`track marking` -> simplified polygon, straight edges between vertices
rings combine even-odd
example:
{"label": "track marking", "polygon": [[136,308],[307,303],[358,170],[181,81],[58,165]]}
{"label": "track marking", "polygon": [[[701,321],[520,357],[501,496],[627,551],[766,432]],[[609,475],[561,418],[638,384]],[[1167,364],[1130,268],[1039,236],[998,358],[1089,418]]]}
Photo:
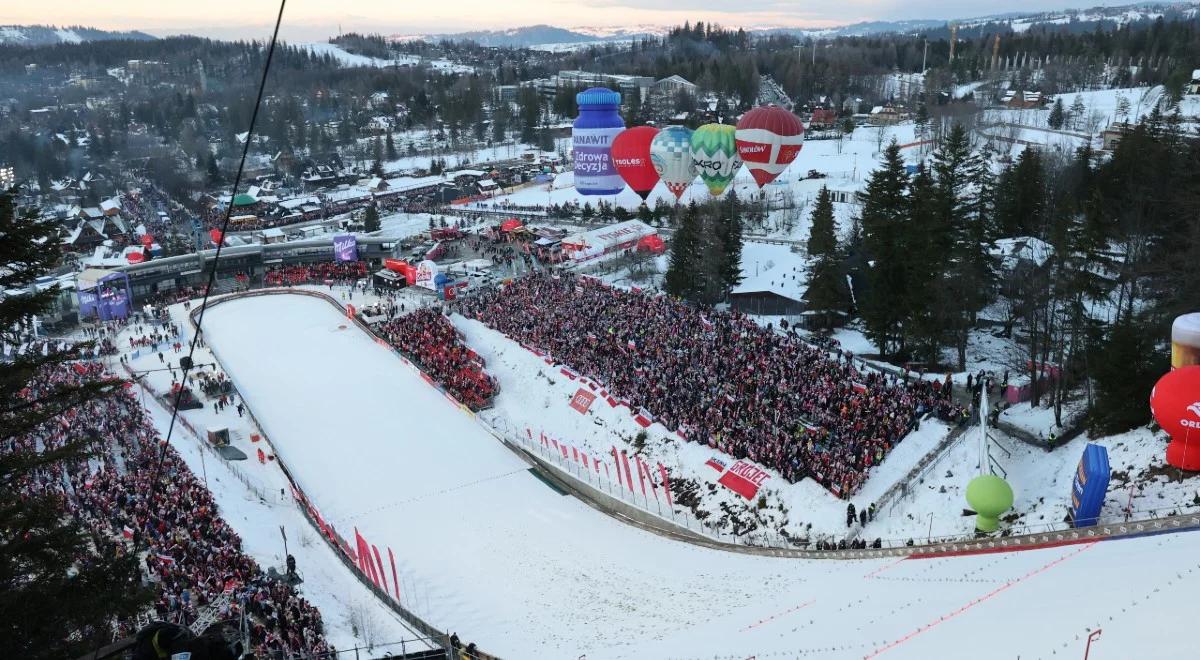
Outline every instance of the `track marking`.
{"label": "track marking", "polygon": [[868,579],[894,567],[909,558],[906,556],[898,559],[864,576],[864,579]]}
{"label": "track marking", "polygon": [[751,624],[740,630],[740,632],[745,632],[762,625],[789,614],[804,608],[814,603],[815,599],[802,604],[770,616],[755,623]]}
{"label": "track marking", "polygon": [[951,619],[981,603],[1020,583],[1045,571],[1095,546],[1100,541],[1094,541],[1076,550],[1056,559],[1016,579],[1001,586],[931,623],[927,624],[884,646],[877,649],[864,657],[864,660],[874,658],[908,641],[942,623]]}

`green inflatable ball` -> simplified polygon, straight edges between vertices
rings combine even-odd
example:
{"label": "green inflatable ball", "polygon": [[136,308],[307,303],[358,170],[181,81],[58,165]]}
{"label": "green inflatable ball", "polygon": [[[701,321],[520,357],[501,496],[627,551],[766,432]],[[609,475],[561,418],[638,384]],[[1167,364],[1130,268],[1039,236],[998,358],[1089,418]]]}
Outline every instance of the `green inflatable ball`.
{"label": "green inflatable ball", "polygon": [[966,492],[966,501],[977,514],[976,529],[983,532],[992,532],[997,529],[999,522],[998,518],[1012,507],[1014,500],[1013,490],[1005,480],[998,476],[989,474],[985,474],[974,478],[969,482]]}

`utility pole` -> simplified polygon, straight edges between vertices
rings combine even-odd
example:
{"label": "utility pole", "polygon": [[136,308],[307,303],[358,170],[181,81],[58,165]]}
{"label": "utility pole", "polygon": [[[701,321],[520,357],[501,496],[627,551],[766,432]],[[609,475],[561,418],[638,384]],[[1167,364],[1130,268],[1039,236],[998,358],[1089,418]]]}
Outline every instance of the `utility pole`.
{"label": "utility pole", "polygon": [[922,73],[926,73],[927,69],[928,39],[927,41],[927,37],[924,41],[923,55],[922,66]]}
{"label": "utility pole", "polygon": [[958,28],[957,24],[951,24],[950,29],[950,39],[949,62],[953,62],[955,54],[956,44],[956,37]]}

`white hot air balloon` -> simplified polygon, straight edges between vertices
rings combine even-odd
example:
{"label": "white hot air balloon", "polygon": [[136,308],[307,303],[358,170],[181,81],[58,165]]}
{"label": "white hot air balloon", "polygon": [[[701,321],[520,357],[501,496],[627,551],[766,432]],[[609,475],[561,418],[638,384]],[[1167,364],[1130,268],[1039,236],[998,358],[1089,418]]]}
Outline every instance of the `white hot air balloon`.
{"label": "white hot air balloon", "polygon": [[691,152],[691,138],[693,131],[683,126],[669,126],[660,131],[653,139],[650,146],[650,155],[651,161],[661,180],[672,193],[679,199],[683,193],[691,184],[697,175]]}

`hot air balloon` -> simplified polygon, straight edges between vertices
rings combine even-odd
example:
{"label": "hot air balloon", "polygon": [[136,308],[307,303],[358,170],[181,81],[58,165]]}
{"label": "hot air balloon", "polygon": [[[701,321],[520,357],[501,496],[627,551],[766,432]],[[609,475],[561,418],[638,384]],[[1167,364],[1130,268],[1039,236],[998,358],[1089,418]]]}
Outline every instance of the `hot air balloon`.
{"label": "hot air balloon", "polygon": [[800,119],[790,112],[775,106],[766,106],[753,109],[742,116],[736,125],[736,142],[738,154],[750,170],[760,188],[775,179],[797,156],[802,146],[804,127]]}
{"label": "hot air balloon", "polygon": [[651,142],[650,155],[654,168],[665,185],[678,199],[695,178],[696,173],[690,150],[692,131],[682,126],[668,126],[659,132]]}
{"label": "hot air balloon", "polygon": [[735,136],[736,131],[733,126],[713,123],[701,126],[693,132],[690,142],[691,155],[697,172],[708,188],[711,195],[718,196],[727,188],[742,165],[742,161],[738,154]]}
{"label": "hot air balloon", "polygon": [[1159,424],[1171,437],[1171,443],[1167,446],[1166,459],[1168,464],[1188,471],[1200,471],[1200,366],[1187,366],[1171,370],[1157,382],[1151,393],[1150,404],[1155,418]]}
{"label": "hot air balloon", "polygon": [[651,160],[650,151],[652,139],[660,132],[657,128],[649,126],[640,126],[627,129],[617,135],[612,144],[612,161],[618,172],[631,189],[645,200],[659,180],[659,176]]}

